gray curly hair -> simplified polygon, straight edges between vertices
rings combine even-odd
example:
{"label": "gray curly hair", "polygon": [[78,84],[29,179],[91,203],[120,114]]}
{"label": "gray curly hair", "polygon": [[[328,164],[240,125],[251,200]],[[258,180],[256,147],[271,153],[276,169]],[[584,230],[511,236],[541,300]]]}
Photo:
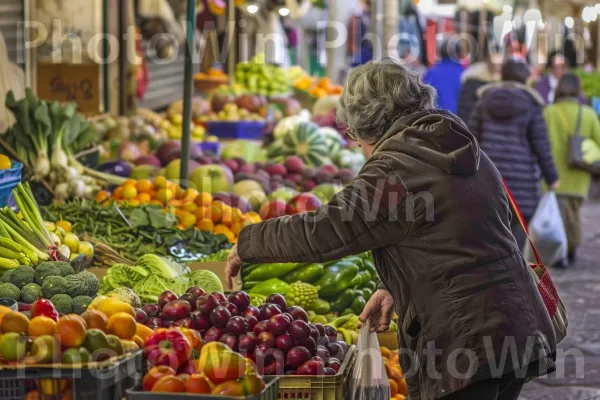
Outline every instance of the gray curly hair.
{"label": "gray curly hair", "polygon": [[349,75],[340,99],[336,117],[337,121],[345,125],[349,136],[364,140],[370,143],[375,143],[399,118],[417,111],[432,109],[436,107],[436,93],[432,86],[424,84],[416,74],[409,71],[395,60],[387,58],[377,62],[369,62],[352,70]]}

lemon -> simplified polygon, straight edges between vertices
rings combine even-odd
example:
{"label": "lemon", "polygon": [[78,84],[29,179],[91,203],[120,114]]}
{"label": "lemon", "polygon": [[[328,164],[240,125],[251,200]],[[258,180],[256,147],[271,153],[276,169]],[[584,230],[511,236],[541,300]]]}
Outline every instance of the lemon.
{"label": "lemon", "polygon": [[65,234],[65,235],[62,242],[70,249],[72,253],[77,253],[78,249],[79,249],[80,241],[78,237],[72,233],[68,232],[70,233]]}
{"label": "lemon", "polygon": [[66,233],[71,232],[72,228],[72,226],[70,222],[63,220],[59,220],[61,221],[56,222],[55,226],[58,228],[62,228]]}
{"label": "lemon", "polygon": [[94,249],[93,245],[89,242],[85,241],[81,241],[79,244],[78,253],[80,254],[84,254],[88,260],[92,258],[94,254]]}
{"label": "lemon", "polygon": [[9,169],[12,167],[12,163],[10,159],[6,155],[0,154],[0,170],[4,170]]}

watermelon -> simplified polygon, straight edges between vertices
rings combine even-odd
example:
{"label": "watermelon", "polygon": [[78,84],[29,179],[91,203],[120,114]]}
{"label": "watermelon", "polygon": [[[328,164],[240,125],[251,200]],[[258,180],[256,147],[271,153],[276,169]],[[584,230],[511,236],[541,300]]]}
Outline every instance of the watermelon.
{"label": "watermelon", "polygon": [[321,127],[319,130],[319,134],[324,138],[327,144],[328,148],[328,154],[336,154],[340,152],[344,146],[344,140],[341,135],[336,129],[329,127]]}
{"label": "watermelon", "polygon": [[328,162],[328,146],[326,140],[319,133],[319,127],[315,124],[311,122],[301,122],[295,129],[290,131],[283,137],[282,142],[283,146],[282,149],[284,154],[291,155],[296,155],[302,159],[305,164],[312,166],[320,166]]}

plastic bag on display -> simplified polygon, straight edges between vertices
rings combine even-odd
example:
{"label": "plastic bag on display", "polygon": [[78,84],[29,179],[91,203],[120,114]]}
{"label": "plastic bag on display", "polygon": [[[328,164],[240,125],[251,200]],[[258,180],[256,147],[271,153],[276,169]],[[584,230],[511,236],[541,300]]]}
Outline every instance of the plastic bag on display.
{"label": "plastic bag on display", "polygon": [[357,360],[351,378],[349,396],[350,400],[389,400],[391,396],[390,386],[385,369],[382,355],[381,354],[377,334],[370,331],[370,321],[367,321],[360,330],[357,345]]}
{"label": "plastic bag on display", "polygon": [[[561,262],[566,263],[568,247],[567,237],[555,192],[547,192],[542,198],[529,225],[529,234],[532,241],[539,253],[544,264],[548,266],[552,266]],[[535,262],[535,257],[529,244],[525,246],[524,257],[530,262]]]}

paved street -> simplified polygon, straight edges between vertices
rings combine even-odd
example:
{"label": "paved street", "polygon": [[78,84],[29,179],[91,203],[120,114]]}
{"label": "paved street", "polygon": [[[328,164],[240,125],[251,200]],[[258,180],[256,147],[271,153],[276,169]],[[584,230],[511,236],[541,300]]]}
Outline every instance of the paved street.
{"label": "paved street", "polygon": [[527,385],[519,399],[524,400],[600,400],[600,201],[585,205],[583,213],[585,243],[578,254],[577,265],[567,271],[551,270],[555,282],[569,313],[569,335],[560,346],[566,353],[575,355],[563,356],[556,373],[548,378],[539,379]]}

